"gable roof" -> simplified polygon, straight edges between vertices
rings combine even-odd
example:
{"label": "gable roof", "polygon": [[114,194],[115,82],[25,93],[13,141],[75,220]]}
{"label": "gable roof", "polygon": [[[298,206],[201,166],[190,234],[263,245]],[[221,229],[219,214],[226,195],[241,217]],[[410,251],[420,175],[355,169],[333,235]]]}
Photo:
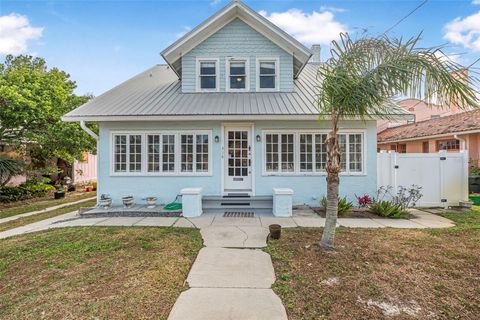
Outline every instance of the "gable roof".
{"label": "gable roof", "polygon": [[418,122],[411,124],[403,125],[387,129],[379,133],[377,136],[378,143],[383,143],[413,140],[417,140],[428,137],[457,134],[474,131],[480,131],[480,110],[475,110],[447,116]]}
{"label": "gable roof", "polygon": [[181,79],[182,69],[181,58],[203,41],[233,20],[239,18],[255,30],[269,39],[281,48],[292,55],[294,60],[294,78],[298,77],[301,71],[308,61],[312,54],[309,49],[294,38],[272,23],[267,19],[240,1],[236,0],[230,2],[223,8],[183,36],[161,52],[163,58],[177,75]]}
{"label": "gable roof", "polygon": [[[181,88],[181,82],[168,65],[157,65],[97,97],[62,117],[66,121],[106,121],[151,120],[177,120],[182,119],[205,120],[236,119],[240,120],[259,119],[317,120],[320,115],[316,105],[317,81],[316,77],[318,64],[307,64],[301,74],[294,82],[294,92],[256,92],[238,93],[226,92],[204,93],[182,93]],[[392,116],[403,118],[411,114],[399,107]]]}

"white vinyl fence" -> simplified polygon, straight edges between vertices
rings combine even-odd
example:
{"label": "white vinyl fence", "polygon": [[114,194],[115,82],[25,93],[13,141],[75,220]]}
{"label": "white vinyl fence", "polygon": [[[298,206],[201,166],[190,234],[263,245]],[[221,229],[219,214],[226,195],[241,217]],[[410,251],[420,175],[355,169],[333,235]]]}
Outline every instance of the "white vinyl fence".
{"label": "white vinyl fence", "polygon": [[409,153],[401,154],[393,152],[382,152],[377,154],[377,183],[378,187],[385,186],[392,186],[394,194],[399,186],[409,187],[414,184],[422,187],[422,192],[423,196],[416,205],[422,207],[451,206],[458,206],[459,202],[468,200],[468,154],[464,152],[455,153],[442,151],[438,153]]}
{"label": "white vinyl fence", "polygon": [[93,181],[97,180],[97,156],[93,154],[88,153],[82,161],[75,160],[73,167],[73,182],[76,184],[82,184],[89,183]]}

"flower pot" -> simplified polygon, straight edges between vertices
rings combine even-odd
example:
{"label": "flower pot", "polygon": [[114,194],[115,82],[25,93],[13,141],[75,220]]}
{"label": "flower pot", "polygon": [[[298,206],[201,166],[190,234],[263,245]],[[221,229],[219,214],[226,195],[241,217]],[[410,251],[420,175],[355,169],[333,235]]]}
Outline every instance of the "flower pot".
{"label": "flower pot", "polygon": [[107,209],[111,206],[112,202],[112,199],[110,198],[104,198],[99,200],[99,206],[103,207],[103,209]]}
{"label": "flower pot", "polygon": [[57,191],[55,192],[54,193],[54,199],[60,199],[65,198],[65,192],[63,191]]}
{"label": "flower pot", "polygon": [[157,198],[155,197],[146,197],[146,199],[145,199],[148,206],[148,208],[154,208],[156,205]]}
{"label": "flower pot", "polygon": [[134,200],[133,196],[125,196],[127,197],[123,197],[122,200],[123,204],[125,208],[129,208],[129,207],[133,206],[134,202]]}
{"label": "flower pot", "polygon": [[93,191],[93,187],[91,186],[87,186],[85,190],[87,191],[85,192],[92,192]]}
{"label": "flower pot", "polygon": [[277,224],[271,224],[273,225],[269,225],[269,230],[270,232],[269,237],[270,239],[274,239],[276,240],[280,238],[281,234],[281,225]]}

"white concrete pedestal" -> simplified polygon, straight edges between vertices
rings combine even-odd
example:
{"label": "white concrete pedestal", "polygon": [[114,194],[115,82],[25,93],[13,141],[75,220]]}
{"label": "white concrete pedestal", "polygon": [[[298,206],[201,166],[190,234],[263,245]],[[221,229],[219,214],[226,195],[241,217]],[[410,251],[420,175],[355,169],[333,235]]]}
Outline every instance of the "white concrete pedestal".
{"label": "white concrete pedestal", "polygon": [[202,215],[202,188],[185,188],[181,190],[182,200],[182,211],[184,217],[196,217]]}
{"label": "white concrete pedestal", "polygon": [[292,217],[292,202],[293,190],[288,188],[273,188],[273,212],[274,216],[283,217]]}

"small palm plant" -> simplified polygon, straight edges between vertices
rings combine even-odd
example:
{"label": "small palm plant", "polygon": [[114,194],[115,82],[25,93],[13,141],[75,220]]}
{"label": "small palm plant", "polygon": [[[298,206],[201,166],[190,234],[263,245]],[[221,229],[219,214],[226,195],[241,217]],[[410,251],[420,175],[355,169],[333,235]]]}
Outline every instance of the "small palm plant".
{"label": "small palm plant", "polygon": [[326,221],[320,245],[331,249],[334,245],[335,227],[338,213],[339,175],[341,168],[341,155],[338,138],[339,121],[346,119],[390,119],[399,112],[395,99],[402,95],[422,99],[429,102],[458,101],[461,108],[478,105],[477,93],[468,83],[478,80],[464,73],[453,75],[451,71],[460,70],[461,66],[445,58],[439,48],[417,48],[420,37],[415,37],[405,41],[401,39],[392,39],[386,36],[375,38],[364,37],[354,40],[347,34],[341,34],[340,41],[332,41],[331,58],[319,66],[318,72],[319,86],[317,102],[320,114],[329,116],[331,123],[331,131],[326,142],[327,148],[327,198]]}
{"label": "small palm plant", "polygon": [[12,177],[21,173],[24,167],[24,163],[23,161],[18,159],[14,159],[4,156],[0,156],[0,187],[5,185],[9,182]]}

